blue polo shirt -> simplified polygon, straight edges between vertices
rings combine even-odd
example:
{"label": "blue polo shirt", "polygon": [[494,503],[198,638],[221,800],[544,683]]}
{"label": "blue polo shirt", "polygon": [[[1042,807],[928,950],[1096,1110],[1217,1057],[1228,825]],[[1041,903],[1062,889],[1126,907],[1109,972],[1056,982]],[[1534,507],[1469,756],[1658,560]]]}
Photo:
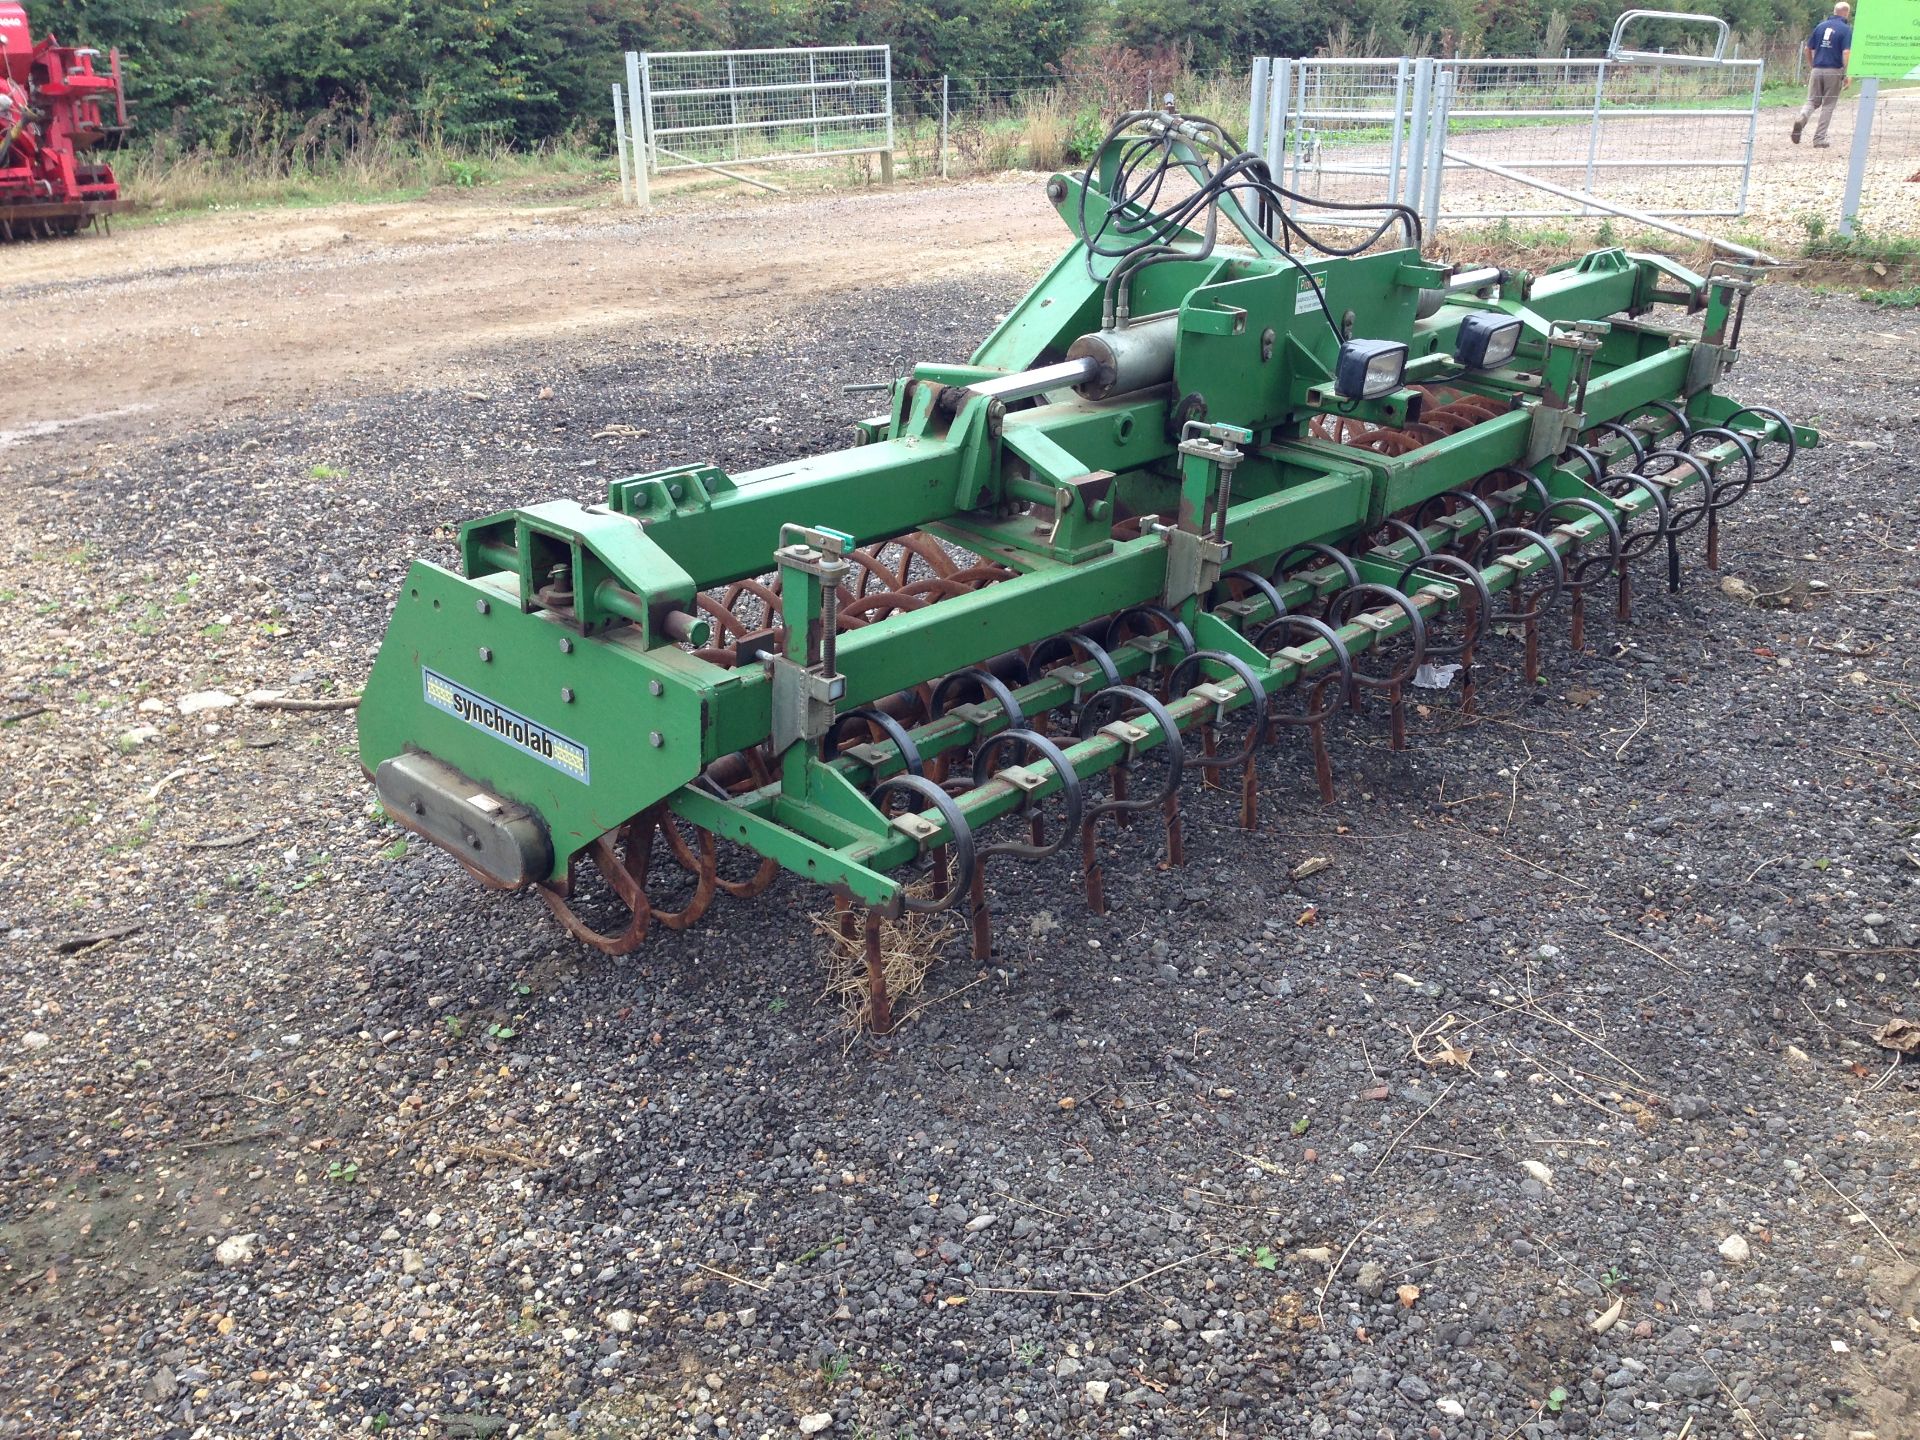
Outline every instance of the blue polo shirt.
{"label": "blue polo shirt", "polygon": [[1851,27],[1847,22],[1835,17],[1829,17],[1815,26],[1806,45],[1812,52],[1812,67],[1816,69],[1840,69],[1843,64],[1842,57],[1851,47]]}

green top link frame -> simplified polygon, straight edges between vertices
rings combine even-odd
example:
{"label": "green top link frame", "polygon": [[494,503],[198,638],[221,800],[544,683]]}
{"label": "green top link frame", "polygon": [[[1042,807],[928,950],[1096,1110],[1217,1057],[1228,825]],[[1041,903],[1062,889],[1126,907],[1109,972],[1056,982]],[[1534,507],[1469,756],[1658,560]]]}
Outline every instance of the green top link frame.
{"label": "green top link frame", "polygon": [[[645,910],[646,850],[665,825],[674,855],[713,892],[712,837],[724,838],[880,914],[918,903],[901,872],[943,847],[970,858],[983,827],[1058,794],[1077,808],[1094,776],[1150,760],[1176,775],[1232,713],[1323,682],[1349,688],[1358,658],[1469,612],[1484,629],[1490,599],[1561,583],[1598,554],[1616,571],[1705,521],[1711,558],[1721,509],[1816,435],[1717,391],[1735,361],[1753,272],[1720,265],[1704,277],[1657,256],[1604,248],[1541,274],[1456,268],[1424,258],[1417,242],[1352,254],[1307,253],[1286,192],[1205,120],[1148,114],[1125,117],[1086,174],[1051,177],[1045,193],[1075,237],[1066,252],[965,364],[921,364],[891,384],[885,413],[859,423],[853,447],[738,474],[694,464],[613,481],[603,505],[554,500],[470,522],[460,534],[460,571],[413,565],[360,706],[360,756],[393,818],[449,849],[488,885],[538,885],[577,934],[615,950],[634,937],[589,931],[566,907],[576,860],[590,854],[628,904]],[[1137,180],[1147,160],[1183,177],[1205,205],[1156,213]],[[905,544],[900,586],[877,615],[862,570],[882,547]],[[1078,717],[1070,733],[1003,744],[985,764],[983,742],[1051,714]],[[1355,361],[1399,345],[1399,372],[1354,385]],[[1489,329],[1514,342],[1496,363],[1466,363]],[[964,674],[966,703],[929,705],[929,693]],[[1311,613],[1273,646],[1273,620]],[[1111,254],[1114,235],[1144,236],[1138,249]],[[673,820],[706,832],[696,851]]]}

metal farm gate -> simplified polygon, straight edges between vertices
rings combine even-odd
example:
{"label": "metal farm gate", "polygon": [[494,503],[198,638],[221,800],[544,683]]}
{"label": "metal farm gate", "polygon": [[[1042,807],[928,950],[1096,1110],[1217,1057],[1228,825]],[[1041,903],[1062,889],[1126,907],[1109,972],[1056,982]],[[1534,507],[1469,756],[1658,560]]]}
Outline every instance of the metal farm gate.
{"label": "metal farm gate", "polygon": [[893,103],[890,46],[874,46],[651,53],[629,57],[630,90],[636,90],[634,139],[648,172],[807,160],[868,153],[890,156],[893,146]]}
{"label": "metal farm gate", "polygon": [[1287,187],[1319,198],[1352,202],[1396,202],[1412,205],[1427,222],[1588,217],[1614,210],[1657,217],[1735,217],[1745,212],[1763,75],[1763,61],[1639,56],[1633,59],[1275,59],[1255,61],[1249,142]]}

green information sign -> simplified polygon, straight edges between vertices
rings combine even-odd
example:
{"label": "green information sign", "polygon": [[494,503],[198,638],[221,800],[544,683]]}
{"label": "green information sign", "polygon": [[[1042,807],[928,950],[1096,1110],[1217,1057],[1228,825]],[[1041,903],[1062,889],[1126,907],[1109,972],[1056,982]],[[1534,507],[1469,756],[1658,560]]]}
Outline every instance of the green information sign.
{"label": "green information sign", "polygon": [[1920,79],[1920,0],[1863,0],[1855,17],[1849,75],[1861,78]]}

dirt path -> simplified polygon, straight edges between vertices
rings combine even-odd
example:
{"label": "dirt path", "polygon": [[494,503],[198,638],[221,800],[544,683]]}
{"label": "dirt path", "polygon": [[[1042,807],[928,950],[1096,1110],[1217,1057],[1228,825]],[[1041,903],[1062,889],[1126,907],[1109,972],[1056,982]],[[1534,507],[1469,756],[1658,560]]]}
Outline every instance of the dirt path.
{"label": "dirt path", "polygon": [[1034,271],[1057,252],[1064,233],[1029,175],[948,187],[935,205],[917,188],[773,199],[687,197],[646,220],[606,205],[515,203],[503,197],[260,211],[122,229],[110,237],[9,248],[0,301],[0,364],[8,373],[9,408],[0,418],[0,443],[79,422],[97,439],[130,429],[138,434],[241,407],[272,408],[321,396],[397,387],[424,372],[462,374],[478,353],[514,339],[576,334],[585,353],[610,332],[724,341],[759,331],[770,313],[839,292],[1008,267]]}

